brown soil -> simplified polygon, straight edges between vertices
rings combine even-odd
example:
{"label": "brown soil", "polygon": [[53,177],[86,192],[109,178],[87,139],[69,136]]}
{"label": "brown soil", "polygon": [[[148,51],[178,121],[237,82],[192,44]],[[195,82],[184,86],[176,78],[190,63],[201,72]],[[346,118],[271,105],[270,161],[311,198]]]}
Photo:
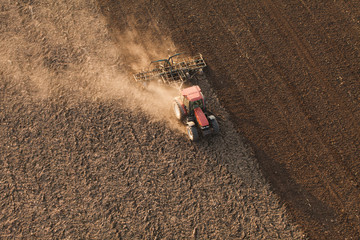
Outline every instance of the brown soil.
{"label": "brown soil", "polygon": [[167,100],[165,89],[153,89],[155,94],[132,87],[125,77],[125,70],[134,68],[139,63],[130,61],[135,56],[128,50],[133,50],[146,57],[140,45],[149,47],[166,36],[154,36],[153,42],[143,36],[141,45],[133,39],[135,32],[114,35],[120,41],[114,44],[110,38],[101,14],[95,2],[87,1],[10,1],[1,8],[1,16],[5,21],[1,24],[0,85],[0,239],[51,239],[55,238],[82,239],[237,239],[241,238],[262,239],[301,239],[305,235],[289,219],[285,210],[262,176],[250,147],[244,144],[235,130],[226,111],[221,107],[206,78],[199,78],[199,83],[209,99],[213,111],[218,117],[221,128],[221,134],[193,145],[183,132],[184,127],[174,124],[171,118],[159,121],[169,114],[171,102]]}
{"label": "brown soil", "polygon": [[[303,239],[303,230],[312,239],[356,239],[360,234],[359,144],[360,140],[359,50],[360,8],[358,1],[333,1],[329,2],[270,0],[259,3],[231,1],[66,1],[49,1],[10,1],[1,6],[0,21],[0,81],[0,238],[102,238],[147,239],[162,238],[239,239]],[[209,97],[213,112],[219,117],[221,132],[219,136],[192,145],[178,126],[174,126],[171,120],[160,121],[167,113],[158,113],[156,98],[131,87],[125,79],[126,73],[142,66],[150,59],[171,53],[175,50],[203,54],[209,67],[199,83]],[[291,216],[290,221],[283,205]]]}
{"label": "brown soil", "polygon": [[107,17],[111,29],[124,30],[122,16],[132,15],[136,21],[127,23],[143,32],[149,21],[156,21],[163,32],[171,36],[177,47],[191,53],[203,53],[209,66],[207,75],[222,104],[230,114],[231,118],[239,133],[246,138],[255,150],[263,173],[273,189],[280,197],[295,221],[301,225],[311,238],[318,239],[357,239],[360,235],[360,182],[359,177],[360,165],[359,160],[360,144],[360,78],[360,5],[358,1],[301,1],[269,0],[258,3],[254,1],[151,1],[151,3],[124,1],[120,4],[100,0],[103,12]]}

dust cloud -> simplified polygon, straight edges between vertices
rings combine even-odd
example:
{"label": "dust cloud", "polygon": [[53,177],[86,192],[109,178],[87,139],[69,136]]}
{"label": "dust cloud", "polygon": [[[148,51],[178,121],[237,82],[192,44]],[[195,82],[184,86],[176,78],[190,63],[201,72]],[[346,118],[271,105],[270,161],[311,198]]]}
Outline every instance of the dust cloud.
{"label": "dust cloud", "polygon": [[69,104],[81,101],[99,101],[116,100],[121,101],[123,106],[134,111],[143,111],[155,121],[164,120],[171,126],[175,126],[171,116],[170,108],[173,97],[179,94],[177,90],[164,87],[153,84],[149,86],[149,91],[144,91],[136,85],[132,78],[132,74],[147,68],[151,60],[166,57],[175,52],[175,47],[169,38],[163,37],[161,48],[156,45],[160,42],[154,42],[147,38],[148,33],[140,33],[132,29],[115,34],[115,38],[109,34],[106,24],[95,1],[87,1],[83,0],[75,1],[62,0],[58,1],[45,0],[41,1],[5,1],[1,9],[0,62],[1,81],[8,77],[10,82],[19,91],[23,92],[24,101],[36,101],[51,98],[66,98]]}

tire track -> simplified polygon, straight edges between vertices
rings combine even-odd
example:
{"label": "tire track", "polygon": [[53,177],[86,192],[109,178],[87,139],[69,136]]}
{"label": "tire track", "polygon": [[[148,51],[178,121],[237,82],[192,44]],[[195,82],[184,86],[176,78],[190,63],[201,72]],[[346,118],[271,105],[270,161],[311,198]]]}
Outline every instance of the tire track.
{"label": "tire track", "polygon": [[[321,35],[319,33],[319,36],[325,36],[326,41],[323,41],[327,43],[328,48],[333,47],[336,49],[338,54],[339,52],[340,60],[336,60],[336,65],[341,65],[346,64],[349,62],[344,55],[344,54],[339,47],[339,44],[335,42],[334,37],[330,37],[330,34],[326,32],[324,28],[313,12],[311,11],[310,7],[306,5],[306,3],[302,0],[300,1],[303,6],[309,13],[314,21],[317,25],[317,28],[320,29]],[[343,157],[336,153],[340,150],[334,150],[333,148],[332,152],[333,154],[338,156],[337,158],[343,160],[343,164],[346,165],[349,171],[356,180],[356,176],[355,176],[353,171],[355,166],[348,166],[346,161]],[[358,100],[350,95],[356,96],[356,94],[350,94],[349,90],[346,92],[347,96],[343,95],[342,97],[347,99],[352,97],[354,103]],[[357,113],[356,108],[358,108],[358,105],[354,105],[356,106],[352,109],[355,109],[354,113]],[[333,18],[332,18],[331,22],[335,22],[337,21]],[[358,79],[360,74],[356,74],[355,71],[354,72]],[[352,151],[348,145],[347,150],[348,151]],[[333,9],[331,9],[331,13],[336,11]],[[353,145],[355,145],[356,146],[356,139]],[[351,31],[346,31],[352,33],[353,31],[349,30]],[[334,14],[329,14],[330,17]],[[336,89],[336,88],[333,84],[333,88]],[[360,147],[360,145],[357,146],[358,147]],[[339,19],[341,18],[336,18]],[[342,88],[338,89],[339,90]]]}
{"label": "tire track", "polygon": [[[288,20],[284,16],[284,15],[278,8],[271,0],[268,0],[263,2],[266,8],[270,9],[269,14],[272,14],[272,18],[276,21],[279,22],[279,26],[283,26],[286,28],[283,32],[285,36],[290,32],[291,38],[296,42],[293,45],[296,49],[299,56],[300,56],[307,61],[309,68],[310,66],[309,70],[317,79],[321,79],[324,83],[328,81],[322,76],[326,75],[322,70],[318,63],[314,59],[311,54],[310,47],[303,41],[299,38],[294,28]],[[332,100],[338,104],[340,109],[344,109],[346,113],[345,116],[350,117],[355,115],[358,120],[359,118],[359,111],[352,111],[354,112],[347,111],[348,107],[341,101],[336,101]],[[359,122],[352,118],[352,124],[353,128],[348,129],[360,129]],[[334,89],[332,85],[330,85],[331,87],[329,96],[337,96],[338,92]],[[337,98],[342,100],[342,96]],[[351,104],[351,102],[348,103]]]}
{"label": "tire track", "polygon": [[[353,206],[351,205],[347,205],[345,199],[340,200],[341,198],[339,194],[333,192],[333,194],[338,200],[338,204],[345,207],[350,213]],[[334,173],[338,174],[336,170],[340,169],[344,169],[344,166],[340,165],[338,165],[336,161],[335,162],[335,158],[332,158],[332,164],[328,164],[327,167],[320,166],[325,169],[334,168]],[[353,187],[352,186],[350,190],[349,188],[345,194],[341,194],[342,196],[346,196],[350,194],[354,196],[358,195],[356,193],[358,192],[356,188]],[[318,134],[317,137],[318,141],[322,146],[323,148],[328,149],[329,153],[332,153],[331,156],[335,156],[338,154],[334,154],[334,151],[328,148],[320,138]],[[334,184],[331,183],[331,179],[335,176],[332,175],[328,175],[328,180],[330,180],[330,185],[332,185],[332,189],[334,189]],[[353,177],[355,179],[357,179],[351,169],[347,168],[346,171],[350,173]],[[313,63],[311,56],[312,55],[309,55],[305,57],[310,57],[309,61],[310,61],[312,65]],[[353,185],[350,180],[349,185],[346,186],[348,187]],[[318,167],[318,169],[317,170],[321,177],[321,172]],[[303,141],[303,146],[305,146],[306,141]],[[329,184],[325,182],[327,182],[328,181],[323,179],[324,183]],[[315,149],[313,149],[313,153],[315,154]],[[333,167],[337,165],[339,167]],[[297,39],[298,43],[299,39]],[[300,135],[300,139],[302,139],[301,137]],[[346,176],[346,175],[347,174],[343,175]],[[356,224],[353,225],[356,226]]]}
{"label": "tire track", "polygon": [[[334,42],[335,37],[330,37],[329,33],[326,32],[323,26],[325,24],[320,24],[314,13],[311,11],[310,7],[307,6],[304,1],[300,2],[309,13],[314,21],[318,29],[320,29],[321,34],[319,34],[319,37],[325,38],[324,42],[325,42],[328,48],[333,47],[336,49],[339,54],[341,59],[336,61],[336,65],[340,65],[344,64],[347,65],[350,60],[347,60],[342,52],[339,47],[339,43]],[[341,150],[350,152],[354,151],[354,147],[359,148],[360,146],[355,139],[353,143],[346,146],[342,145],[341,149],[333,144],[329,143],[329,139],[328,142],[328,147],[333,156],[342,161],[342,164],[346,167],[348,172],[352,175],[353,179],[359,183],[360,183],[356,176],[356,172],[359,167],[353,165],[349,165],[348,161],[343,156],[339,154]],[[336,14],[332,12],[336,12],[332,7],[330,12],[329,17]],[[349,137],[349,133],[343,132],[344,135],[347,135],[347,138],[352,139]],[[331,18],[331,22],[336,22],[336,18]],[[343,94],[343,98],[351,98],[348,96],[344,96]],[[333,84],[334,90],[336,88]],[[356,105],[354,109],[358,108]],[[337,19],[341,19],[339,16]],[[346,32],[352,32],[351,30]],[[321,126],[317,126],[318,128]]]}
{"label": "tire track", "polygon": [[[360,57],[359,47],[356,46],[360,42],[359,35],[359,28],[356,28],[352,22],[344,17],[348,12],[343,9],[345,4],[342,6],[339,5],[338,1],[326,3],[317,3],[311,2],[307,3],[303,0],[290,5],[301,4],[297,15],[290,15],[294,22],[299,22],[298,18],[302,18],[298,14],[305,11],[299,11],[303,8],[309,14],[309,19],[311,19],[319,34],[317,34],[318,40],[310,36],[306,37],[318,48],[323,48],[322,52],[327,57],[321,56],[316,57],[325,59],[325,65],[329,68],[325,70],[332,76],[328,81],[333,87],[344,99],[349,99],[348,103],[352,103],[352,108],[355,113],[359,113],[358,106],[360,102],[360,96],[358,92],[353,90],[360,87],[358,80],[360,76],[360,72],[358,70],[360,64],[348,64],[355,61]],[[336,55],[331,53],[329,49],[336,49]],[[325,9],[321,11],[316,12],[316,7]],[[319,44],[319,39],[322,44]],[[326,9],[326,16],[324,13]],[[344,18],[348,21],[343,20]]]}
{"label": "tire track", "polygon": [[[279,12],[277,5],[272,3],[274,2],[270,0],[266,3],[271,3],[269,7],[274,11],[276,15],[276,19],[280,19],[280,20],[286,28],[291,34],[296,41],[296,46],[300,46],[300,48],[304,51],[299,51],[300,53],[305,52],[310,54],[306,54],[306,58],[307,57],[310,64],[311,64],[312,68],[316,68],[320,69],[319,74],[322,73],[321,69],[318,67],[315,61],[312,57],[310,53],[309,47],[302,44],[302,41],[298,38],[296,33],[291,25],[287,20],[282,17],[285,15]],[[349,116],[353,116],[355,115],[358,119],[357,114],[358,116],[357,111],[349,111],[341,117],[340,118],[346,119],[345,115]],[[347,127],[344,129],[360,129],[360,125],[355,123],[354,127]],[[329,85],[332,87],[330,95],[334,96],[337,93],[332,85]],[[353,171],[349,168],[348,168],[347,172],[351,173],[355,180],[356,179],[357,179]],[[347,105],[348,104],[344,105],[339,106],[341,109],[348,110]],[[354,119],[352,119],[353,124],[358,121]],[[324,81],[325,83],[326,79],[322,78],[320,78]],[[325,74],[324,73],[319,76],[321,77]],[[354,188],[353,190],[349,191],[350,192],[357,189]],[[343,95],[341,99],[345,99]],[[324,143],[322,147],[326,147]],[[339,100],[335,102],[339,103]],[[340,103],[344,103],[341,100]],[[354,141],[354,144],[356,144],[356,141]],[[334,152],[332,151],[330,150],[330,152]],[[317,73],[316,70],[315,73]]]}
{"label": "tire track", "polygon": [[[297,97],[299,93],[294,87],[284,80],[287,74],[280,68],[281,64],[275,59],[273,55],[268,49],[263,47],[265,42],[260,35],[256,33],[247,19],[245,18],[246,14],[239,9],[235,4],[234,7],[239,13],[239,16],[243,16],[241,19],[244,24],[249,28],[252,35],[259,43],[263,43],[260,46],[262,52],[266,52],[271,62],[276,64],[272,64],[272,68],[276,69],[280,77],[275,79],[279,82],[278,80],[281,80],[281,89],[285,89],[287,93],[288,92],[293,93],[287,95],[286,99],[291,99],[291,105],[296,105],[301,102],[301,98]],[[323,143],[319,135],[315,129],[319,128],[319,125],[313,123],[309,121],[304,107],[300,105],[301,111],[297,112],[303,112],[303,116],[300,118],[306,121],[305,126],[308,125],[312,126],[309,131],[314,132],[318,143],[320,143],[322,148],[327,149],[328,155],[337,156],[340,160],[340,156]],[[300,131],[294,129],[291,135],[296,136],[300,139],[299,145],[304,146],[306,145],[304,140],[299,133]],[[336,167],[336,169],[342,169],[352,176],[356,180],[356,175],[351,171],[353,170],[343,165]],[[338,198],[339,195],[333,192],[334,196],[338,199],[338,202],[342,204],[342,201]],[[328,184],[329,177],[323,180],[324,185]],[[288,129],[292,129],[292,125],[288,120]],[[320,169],[316,169],[320,177],[322,172]],[[334,157],[332,165],[336,162]],[[232,34],[236,37],[235,33],[233,31]],[[280,105],[278,100],[276,105]],[[315,149],[313,147],[313,153],[315,153]],[[286,118],[284,114],[282,118]],[[282,109],[283,112],[286,109]],[[309,161],[308,164],[312,164]],[[306,150],[303,148],[304,152]]]}
{"label": "tire track", "polygon": [[[287,117],[282,113],[286,112],[285,108],[279,108],[283,105],[278,103],[281,102],[277,95],[273,95],[273,99],[275,99],[275,104],[279,109],[278,113],[281,115],[281,119],[285,120],[287,124],[287,129],[291,132],[291,136],[297,136],[296,140],[299,146],[301,146],[303,151],[306,152],[305,145],[305,141],[303,137],[298,133],[301,131],[297,131],[295,128],[291,127],[298,124],[291,124]],[[339,196],[339,194],[335,191],[335,187],[331,182],[331,178],[327,177],[326,180],[323,176],[323,171],[320,170],[318,166],[312,165],[316,167],[316,171],[321,179],[322,179],[323,185],[327,186],[327,187],[336,200],[339,205],[343,205],[343,200]],[[238,46],[242,46],[241,45],[234,32],[229,29],[229,24],[225,22],[222,18],[218,16],[218,21],[222,23],[224,29],[228,29],[231,34],[233,38],[238,44],[236,44],[241,56],[245,56],[243,50]],[[253,68],[257,64],[249,62],[251,61],[247,58],[245,58],[248,65],[252,72],[256,77],[260,86],[260,83],[267,79],[259,76],[258,72],[262,72],[258,69]],[[322,142],[319,136],[317,135],[318,142],[321,144],[323,148],[326,148]],[[289,88],[284,84],[280,85],[285,89]],[[316,153],[315,149],[311,148],[314,155]],[[310,165],[313,163],[309,162],[307,163]],[[291,95],[290,99],[294,99]],[[305,115],[302,119],[306,119]],[[284,83],[283,81],[280,82]],[[294,102],[294,100],[291,101]],[[293,91],[288,91],[291,92]]]}
{"label": "tire track", "polygon": [[[299,48],[302,50],[297,52],[301,55],[301,53],[306,52],[305,57],[308,61],[312,68],[319,69],[320,69],[315,62],[310,53],[310,52],[309,48],[304,46],[302,43],[302,41],[298,38],[296,33],[291,29],[293,29],[287,20],[283,20],[283,14],[280,14],[280,13],[272,2],[273,1],[268,1],[269,4],[271,2],[271,8],[272,8],[278,17],[275,18],[280,19],[280,20],[286,28],[291,34],[293,39],[297,40],[296,41],[296,46],[297,46],[301,47]],[[351,113],[356,113],[356,111],[354,112],[347,112],[343,117],[346,115],[349,116],[353,116],[355,115]],[[354,127],[349,127],[346,129],[360,129],[360,124],[357,128],[355,123]],[[340,107],[345,110],[347,110],[348,109],[345,104]],[[333,91],[330,93],[336,94],[334,90],[332,87]],[[322,78],[325,83],[326,80]],[[356,122],[354,118],[353,122]],[[317,75],[319,74],[315,74],[313,75]],[[323,75],[325,74],[321,74],[321,76]]]}
{"label": "tire track", "polygon": [[[337,46],[338,44],[331,38],[329,33],[326,33],[326,32],[323,25],[321,25],[317,17],[308,5],[304,0],[298,0],[311,16],[315,23],[318,23],[318,28],[320,28],[323,35],[326,36],[327,41],[333,43],[328,45],[329,46]],[[342,13],[347,14],[350,12],[348,11],[343,11],[342,6],[343,8],[345,2],[341,2],[344,3],[340,5],[338,0],[333,2],[338,6],[338,9],[341,9]],[[347,32],[354,33],[359,33],[360,31],[359,27],[357,26],[351,25],[353,26],[349,27],[351,30]],[[353,42],[359,42],[359,34],[352,34],[352,35],[356,40]],[[338,51],[337,52],[342,56],[342,60],[346,60],[344,58],[343,52],[338,48],[337,47]],[[350,45],[355,48],[360,53],[360,49],[354,44]],[[354,17],[350,14],[349,14],[354,23],[355,21]],[[353,5],[349,8],[354,10],[356,9]],[[330,9],[333,11],[330,13],[337,12],[335,9]],[[350,1],[347,1],[347,4],[351,5]],[[332,19],[335,23],[336,18],[332,18]],[[359,77],[359,74],[356,75]],[[329,14],[330,16],[333,14]]]}
{"label": "tire track", "polygon": [[[357,45],[360,41],[359,35],[360,31],[359,27],[355,26],[351,20],[343,21],[339,21],[339,19],[344,19],[344,17],[348,12],[343,10],[345,3],[341,7],[337,1],[326,3],[322,3],[322,8],[326,9],[327,14],[325,16],[322,12],[315,14],[311,2],[307,4],[305,0],[300,0],[301,5],[308,13],[313,21],[316,28],[319,32],[318,37],[320,37],[324,46],[328,49],[336,49],[337,54],[329,57],[328,62],[334,63],[330,65],[336,66],[335,69],[327,69],[336,80],[328,82],[333,85],[333,88],[339,92],[343,92],[342,97],[346,99],[350,99],[353,104],[355,111],[360,103],[360,95],[349,86],[354,85],[360,87],[360,86],[357,80],[360,78],[360,71],[358,71],[358,65],[348,63],[356,61],[356,59],[360,58],[360,50]],[[349,75],[351,72],[351,78]]]}

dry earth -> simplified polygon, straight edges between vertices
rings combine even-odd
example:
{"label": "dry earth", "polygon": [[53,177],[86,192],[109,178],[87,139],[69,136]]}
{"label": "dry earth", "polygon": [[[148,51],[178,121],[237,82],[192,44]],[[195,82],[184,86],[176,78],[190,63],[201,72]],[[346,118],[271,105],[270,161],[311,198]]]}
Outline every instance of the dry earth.
{"label": "dry earth", "polygon": [[150,29],[154,21],[159,27],[153,33],[163,32],[171,37],[178,49],[192,53],[203,53],[209,66],[207,74],[209,81],[238,131],[254,149],[263,174],[295,220],[312,239],[358,239],[360,235],[360,161],[360,80],[360,2],[355,0],[345,1],[279,0],[253,1],[181,1],[177,0],[161,1],[125,1],[120,4],[115,1],[99,1],[104,15],[108,17],[108,23],[113,32],[122,32],[129,27],[144,32]]}
{"label": "dry earth", "polygon": [[[1,207],[0,230],[2,237],[45,238],[210,238],[293,239],[304,238],[303,231],[312,239],[358,239],[360,234],[359,144],[360,140],[359,76],[360,62],[360,3],[356,1],[267,0],[263,1],[129,1],[10,1],[2,0],[0,18],[1,75],[0,96],[1,109],[0,154]],[[169,55],[176,51],[203,54],[209,66],[206,73],[207,79],[200,79],[200,85],[212,99],[213,111],[220,116],[221,135],[195,145],[189,143],[180,127],[169,118],[159,121],[168,115],[167,101],[174,93],[158,89],[155,94],[138,91],[129,83],[127,74],[143,67],[151,60]]]}
{"label": "dry earth", "polygon": [[[142,66],[141,62],[125,61],[141,57],[150,58],[161,52],[171,51],[171,40],[166,34],[156,35],[152,39],[151,31],[161,31],[152,23],[147,41],[145,33],[141,42],[133,40],[138,31],[130,28],[123,32],[108,32],[108,27],[95,1],[2,1],[1,9],[0,122],[0,237],[6,239],[21,238],[48,239],[53,238],[118,239],[177,239],[181,238],[220,239],[244,238],[251,239],[304,239],[304,233],[287,217],[285,207],[281,205],[262,175],[250,147],[240,138],[206,79],[200,78],[199,83],[209,97],[213,112],[218,115],[222,130],[219,136],[193,144],[189,142],[180,127],[169,118],[160,120],[169,115],[168,99],[173,92],[158,88],[153,92],[144,92],[132,86],[126,77],[128,70]],[[165,47],[159,46],[157,51],[157,41],[170,43]]]}

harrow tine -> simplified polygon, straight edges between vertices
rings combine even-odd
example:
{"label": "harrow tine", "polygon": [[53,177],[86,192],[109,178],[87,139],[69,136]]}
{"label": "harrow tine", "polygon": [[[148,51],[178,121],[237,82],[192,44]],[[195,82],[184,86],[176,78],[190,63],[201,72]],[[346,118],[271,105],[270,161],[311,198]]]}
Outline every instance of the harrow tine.
{"label": "harrow tine", "polygon": [[[175,84],[181,87],[187,81],[191,79],[199,72],[207,66],[201,54],[196,55],[191,57],[184,58],[177,62],[174,61],[174,57],[181,55],[183,53],[178,53],[171,56],[167,59],[162,59],[150,62],[150,65],[158,63],[152,70],[145,71],[134,74],[135,81],[140,83],[153,81],[156,80],[161,80],[164,84],[171,85]],[[161,64],[162,61],[165,64]]]}

